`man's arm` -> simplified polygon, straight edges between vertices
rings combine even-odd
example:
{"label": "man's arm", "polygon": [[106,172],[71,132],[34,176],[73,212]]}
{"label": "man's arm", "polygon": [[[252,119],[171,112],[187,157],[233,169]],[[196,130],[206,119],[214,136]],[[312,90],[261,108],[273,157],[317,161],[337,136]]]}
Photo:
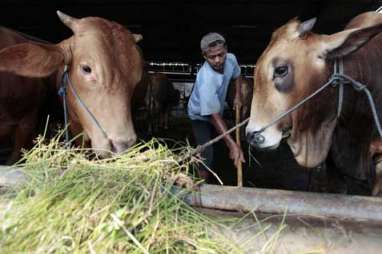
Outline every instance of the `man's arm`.
{"label": "man's arm", "polygon": [[[230,151],[230,158],[233,160],[235,165],[237,165],[239,161],[244,162],[245,162],[244,156],[240,146],[237,145],[230,135],[230,134],[226,135],[225,135],[223,139],[225,142]],[[222,134],[227,131],[227,128],[226,124],[223,119],[220,115],[219,113],[213,113],[210,120],[213,125],[219,134]]]}

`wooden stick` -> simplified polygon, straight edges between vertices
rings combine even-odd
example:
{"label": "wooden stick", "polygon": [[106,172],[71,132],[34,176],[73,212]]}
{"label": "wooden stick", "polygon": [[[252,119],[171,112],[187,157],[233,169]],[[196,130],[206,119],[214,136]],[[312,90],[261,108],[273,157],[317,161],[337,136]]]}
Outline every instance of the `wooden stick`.
{"label": "wooden stick", "polygon": [[[240,160],[237,165],[235,165],[237,168],[237,185],[238,187],[242,187],[243,185],[242,166],[242,162]],[[240,122],[240,107],[236,106],[235,108],[236,118],[236,124],[237,126]],[[240,142],[240,128],[237,128],[236,131],[236,142],[239,147],[241,147]]]}

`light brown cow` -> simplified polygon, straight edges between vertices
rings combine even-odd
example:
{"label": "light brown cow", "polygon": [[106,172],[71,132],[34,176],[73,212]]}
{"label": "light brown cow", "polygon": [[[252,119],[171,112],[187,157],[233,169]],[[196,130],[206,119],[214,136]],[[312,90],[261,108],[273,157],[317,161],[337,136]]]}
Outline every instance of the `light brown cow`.
{"label": "light brown cow", "polygon": [[250,119],[246,132],[250,143],[260,149],[273,149],[278,147],[283,137],[288,136],[287,141],[298,163],[303,166],[314,167],[323,162],[329,153],[337,169],[351,177],[365,180],[369,177],[370,159],[369,149],[371,140],[376,137],[375,127],[365,94],[354,91],[350,86],[345,86],[342,110],[338,119],[337,111],[338,89],[331,86],[309,101],[296,111],[286,116],[275,124],[260,133],[258,131],[269,123],[277,116],[291,108],[314,91],[325,84],[333,72],[334,59],[343,58],[344,73],[367,86],[371,90],[376,102],[378,110],[381,114],[382,104],[382,33],[382,15],[374,12],[368,12],[360,15],[353,19],[343,31],[330,35],[322,35],[311,32],[315,21],[314,19],[303,22],[294,19],[275,31],[268,46],[258,60],[255,73],[256,81]]}
{"label": "light brown cow", "polygon": [[[27,77],[46,77],[52,75],[57,75],[57,84],[60,83],[65,65],[68,66],[70,82],[73,88],[67,87],[70,127],[71,131],[74,135],[83,132],[85,140],[89,142],[92,148],[101,156],[108,156],[110,151],[118,153],[123,151],[136,142],[136,136],[131,117],[131,98],[134,88],[141,78],[143,62],[136,45],[136,37],[120,24],[104,19],[96,17],[89,17],[78,19],[69,16],[58,11],[57,14],[62,22],[73,31],[73,36],[57,44],[47,44],[32,42],[23,43],[8,47],[0,51],[0,71],[8,72]],[[12,91],[19,93],[28,92],[23,98],[36,99],[33,89],[25,89],[24,82],[15,82],[7,86],[2,93],[10,92],[9,87],[14,86]],[[74,94],[74,89],[78,95],[99,124],[98,126],[87,111]],[[17,102],[22,104],[27,102],[21,99]],[[5,126],[2,121],[0,126]]]}

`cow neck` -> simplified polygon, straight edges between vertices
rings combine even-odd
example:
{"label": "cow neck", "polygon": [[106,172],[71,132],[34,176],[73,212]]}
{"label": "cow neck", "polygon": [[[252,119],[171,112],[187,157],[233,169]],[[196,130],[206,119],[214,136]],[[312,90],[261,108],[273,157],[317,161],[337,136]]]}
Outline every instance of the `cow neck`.
{"label": "cow neck", "polygon": [[381,140],[382,138],[382,131],[380,119],[379,119],[374,100],[369,89],[368,89],[366,85],[352,78],[344,73],[343,64],[343,58],[339,58],[335,60],[334,67],[334,72],[331,77],[334,79],[333,84],[334,86],[338,85],[339,87],[338,99],[337,118],[338,118],[341,112],[343,101],[343,95],[344,85],[350,85],[355,91],[359,92],[363,92],[366,94],[372,114],[374,122]]}
{"label": "cow neck", "polygon": [[[338,90],[337,109],[337,120],[340,116],[342,111],[343,105],[344,90],[344,86],[343,82],[339,81],[338,84]],[[334,67],[333,74],[334,75],[338,74],[340,76],[344,74],[344,68],[343,59],[342,57],[340,58],[335,59],[334,63]]]}
{"label": "cow neck", "polygon": [[65,65],[61,80],[61,83],[58,91],[58,95],[62,97],[63,103],[64,116],[65,132],[65,141],[67,146],[71,145],[70,144],[69,140],[68,121],[68,113],[67,92],[67,88],[69,85],[69,88],[74,96],[76,100],[79,104],[87,113],[90,118],[95,124],[101,132],[106,139],[108,139],[108,136],[105,130],[101,125],[94,115],[86,105],[77,92],[75,88],[72,84],[70,77],[68,65]]}

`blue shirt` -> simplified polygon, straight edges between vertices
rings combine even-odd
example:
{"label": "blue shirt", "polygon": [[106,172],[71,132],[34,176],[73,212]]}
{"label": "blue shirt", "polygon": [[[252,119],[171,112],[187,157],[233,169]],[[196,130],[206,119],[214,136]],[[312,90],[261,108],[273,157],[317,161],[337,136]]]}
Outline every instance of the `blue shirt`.
{"label": "blue shirt", "polygon": [[209,121],[211,114],[218,113],[223,114],[228,87],[231,80],[240,77],[240,69],[235,56],[231,53],[227,53],[224,65],[224,72],[220,73],[216,71],[205,61],[201,68],[199,69],[193,89],[188,104],[188,114],[191,120],[198,120]]}

